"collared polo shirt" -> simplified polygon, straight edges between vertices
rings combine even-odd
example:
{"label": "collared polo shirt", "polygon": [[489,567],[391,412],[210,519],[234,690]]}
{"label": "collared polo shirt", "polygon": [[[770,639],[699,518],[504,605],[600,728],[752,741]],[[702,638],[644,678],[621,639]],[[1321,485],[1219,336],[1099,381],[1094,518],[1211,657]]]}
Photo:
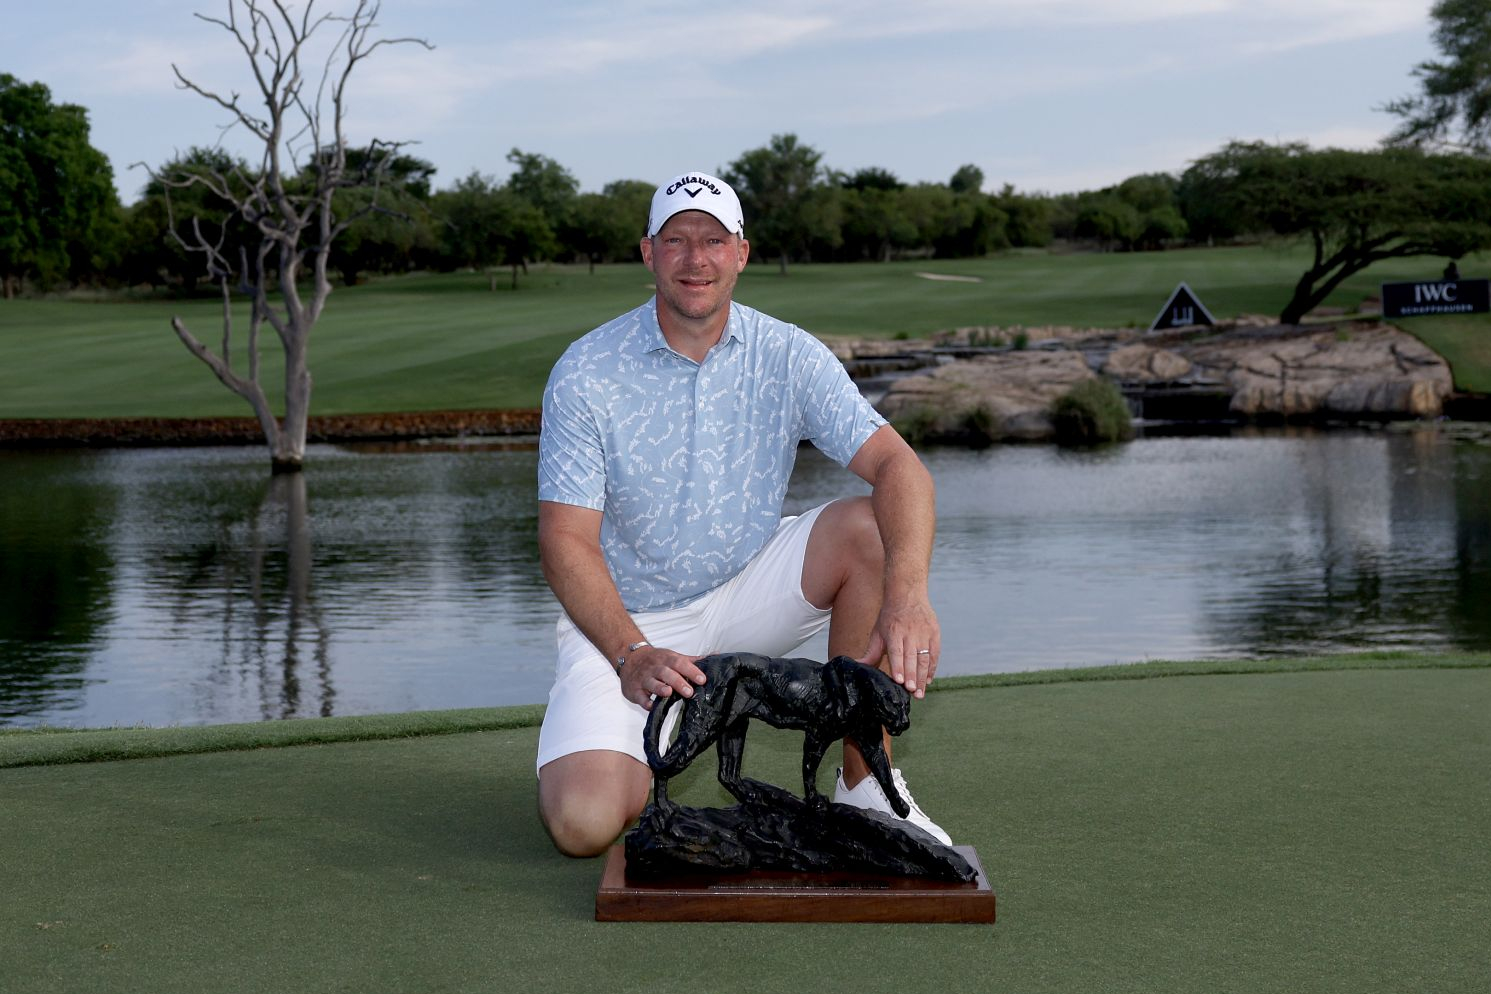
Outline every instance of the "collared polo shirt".
{"label": "collared polo shirt", "polygon": [[628,611],[666,610],[686,603],[739,573],[776,530],[800,440],[808,440],[840,465],[846,465],[870,435],[886,423],[860,393],[830,349],[801,329],[734,302],[721,338],[700,364],[670,349],[656,320],[656,298],[573,342],[553,369],[543,399],[538,498],[602,511],[601,546],[610,571]]}

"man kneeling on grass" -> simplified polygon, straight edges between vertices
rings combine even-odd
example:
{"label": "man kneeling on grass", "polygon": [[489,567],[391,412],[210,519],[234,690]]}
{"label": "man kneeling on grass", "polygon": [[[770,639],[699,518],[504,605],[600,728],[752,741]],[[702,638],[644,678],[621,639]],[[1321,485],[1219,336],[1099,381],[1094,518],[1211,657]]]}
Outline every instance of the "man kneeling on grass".
{"label": "man kneeling on grass", "polygon": [[[749,255],[739,200],[727,183],[696,171],[681,175],[656,190],[640,252],[657,285],[653,299],[576,340],[554,367],[544,395],[539,468],[539,538],[543,572],[564,610],[557,627],[558,661],[537,755],[540,815],[558,850],[575,857],[602,854],[645,806],[651,783],[641,733],[654,698],[691,695],[706,679],[694,661],[721,650],[783,656],[828,625],[828,652],[880,667],[920,698],[938,666],[940,632],[926,589],[935,525],[933,480],[913,451],[860,394],[833,353],[803,330],[732,301],[733,289]],[[832,501],[793,518],[780,515],[799,443],[805,439],[872,486],[871,496]],[[895,815],[856,747],[847,741],[833,799]],[[947,843],[949,837],[918,808],[897,769],[893,781],[911,806],[910,821]]]}

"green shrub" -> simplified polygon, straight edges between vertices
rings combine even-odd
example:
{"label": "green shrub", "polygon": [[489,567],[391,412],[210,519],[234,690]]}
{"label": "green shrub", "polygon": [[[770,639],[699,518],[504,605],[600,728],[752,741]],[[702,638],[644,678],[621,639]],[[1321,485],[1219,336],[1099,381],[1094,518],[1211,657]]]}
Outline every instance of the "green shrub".
{"label": "green shrub", "polygon": [[1057,443],[1065,445],[1093,445],[1125,440],[1133,437],[1132,418],[1127,404],[1119,388],[1108,379],[1097,378],[1080,382],[1051,405]]}
{"label": "green shrub", "polygon": [[933,443],[961,444],[976,448],[988,447],[1003,436],[1002,422],[997,413],[985,404],[978,404],[961,410],[945,411],[929,406],[919,406],[900,414],[891,421],[897,432],[913,447],[921,447]]}
{"label": "green shrub", "polygon": [[895,429],[910,446],[918,448],[924,445],[934,434],[935,414],[929,407],[918,407],[900,414],[890,420]]}

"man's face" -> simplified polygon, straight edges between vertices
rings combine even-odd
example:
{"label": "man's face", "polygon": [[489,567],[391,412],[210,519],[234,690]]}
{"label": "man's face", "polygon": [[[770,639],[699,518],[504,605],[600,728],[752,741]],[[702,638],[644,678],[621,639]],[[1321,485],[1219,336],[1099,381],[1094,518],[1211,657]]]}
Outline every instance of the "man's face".
{"label": "man's face", "polygon": [[738,275],[745,267],[749,250],[748,241],[732,234],[712,215],[698,211],[683,211],[671,217],[653,238],[643,238],[641,248],[644,262],[655,277],[660,303],[677,316],[692,321],[704,321],[716,316],[729,304]]}

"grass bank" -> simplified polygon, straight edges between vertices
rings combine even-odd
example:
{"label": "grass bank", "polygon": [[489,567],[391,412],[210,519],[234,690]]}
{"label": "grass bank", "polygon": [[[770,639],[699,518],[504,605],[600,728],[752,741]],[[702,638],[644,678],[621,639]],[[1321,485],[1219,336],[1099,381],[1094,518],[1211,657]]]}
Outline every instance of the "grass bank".
{"label": "grass bank", "polygon": [[[651,277],[640,264],[599,267],[536,266],[514,292],[502,279],[494,292],[483,274],[411,275],[336,290],[313,337],[314,413],[323,415],[454,409],[504,409],[537,407],[548,370],[563,348],[579,334],[648,298]],[[742,278],[737,298],[824,335],[891,337],[973,325],[1148,326],[1177,283],[1185,280],[1217,317],[1278,311],[1307,260],[1299,247],[1250,247],[1121,254],[1012,253],[985,259],[794,267],[785,279],[771,266],[752,266]],[[214,417],[246,415],[248,407],[230,394],[176,340],[168,321],[178,312],[205,342],[221,340],[221,308],[214,301],[63,299],[0,302],[0,418]],[[1491,359],[1479,345],[1491,325],[1479,317],[1446,322],[1417,318],[1412,327],[1435,349],[1441,336],[1464,342],[1455,371],[1469,383],[1491,382]],[[1345,282],[1328,303],[1350,307],[1376,292],[1380,282],[1433,276],[1427,260],[1383,262]],[[280,373],[274,348],[265,349],[265,382],[277,383]],[[242,308],[235,318],[235,348],[241,354],[248,315]],[[925,280],[926,272],[974,278],[978,282]]]}
{"label": "grass bank", "polygon": [[[1396,656],[1253,665],[1164,664],[1036,684],[952,682],[916,705],[913,730],[897,751],[920,800],[959,842],[976,846],[999,899],[999,924],[988,926],[596,924],[591,917],[600,864],[555,856],[533,814],[535,729],[526,721],[501,729],[0,770],[0,838],[5,839],[6,899],[0,906],[0,952],[6,992],[469,991],[770,991],[1273,992],[1482,991],[1491,963],[1483,925],[1491,909],[1491,865],[1483,858],[1491,797],[1483,787],[1491,756],[1491,656]],[[794,782],[801,736],[753,728],[746,772],[782,783]],[[706,762],[674,782],[685,803],[725,804]],[[29,738],[67,733],[0,735],[0,750]]]}
{"label": "grass bank", "polygon": [[[34,729],[0,727],[0,768],[153,758],[164,756],[403,738],[539,727],[545,710],[542,705],[512,706],[193,726],[159,727],[137,726],[98,728],[45,727]],[[1276,659],[1207,661],[1154,660],[1138,663],[946,677],[936,680],[930,691],[940,693],[1053,683],[1129,681],[1185,676],[1228,676],[1255,673],[1271,674],[1356,669],[1471,669],[1491,667],[1491,654],[1423,654],[1399,650]]]}
{"label": "grass bank", "polygon": [[1456,388],[1468,392],[1491,394],[1491,315],[1477,314],[1473,315],[1447,315],[1404,319],[1394,322],[1416,336],[1448,362],[1453,372]]}

